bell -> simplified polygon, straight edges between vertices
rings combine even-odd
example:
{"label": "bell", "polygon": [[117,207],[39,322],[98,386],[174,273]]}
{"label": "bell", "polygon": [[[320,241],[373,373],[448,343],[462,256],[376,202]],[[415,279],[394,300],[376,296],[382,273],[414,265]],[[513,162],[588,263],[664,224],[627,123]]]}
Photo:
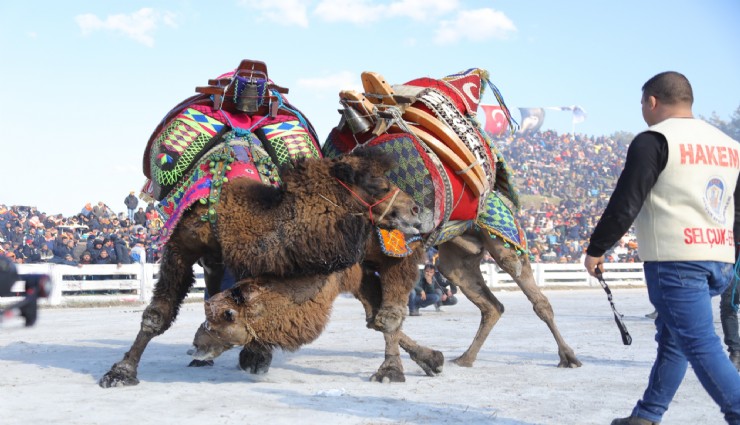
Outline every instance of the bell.
{"label": "bell", "polygon": [[358,134],[366,132],[371,129],[371,121],[359,114],[357,110],[353,108],[346,104],[344,104],[344,108],[342,111],[342,115],[350,130],[354,134]]}
{"label": "bell", "polygon": [[259,88],[257,84],[251,82],[247,82],[239,94],[236,103],[236,109],[242,112],[249,113],[256,113],[259,108]]}

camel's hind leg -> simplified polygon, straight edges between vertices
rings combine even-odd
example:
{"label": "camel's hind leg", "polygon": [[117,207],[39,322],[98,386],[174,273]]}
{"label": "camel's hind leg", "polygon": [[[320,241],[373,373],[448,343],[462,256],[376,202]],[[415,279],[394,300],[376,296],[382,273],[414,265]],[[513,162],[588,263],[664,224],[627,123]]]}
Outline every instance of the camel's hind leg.
{"label": "camel's hind leg", "polygon": [[481,319],[478,330],[469,348],[459,357],[451,361],[460,366],[471,367],[475,361],[478,353],[493,327],[500,318],[504,311],[504,306],[493,294],[488,288],[480,270],[480,262],[484,254],[483,247],[477,237],[473,237],[466,235],[454,239],[439,246],[439,255],[438,268],[441,273],[457,285],[465,296],[481,310]]}
{"label": "camel's hind leg", "polygon": [[569,368],[580,367],[581,363],[576,356],[574,352],[561,335],[554,321],[554,313],[549,301],[536,284],[531,266],[526,255],[518,255],[513,248],[504,246],[504,242],[499,238],[493,239],[485,235],[481,235],[484,245],[499,266],[511,276],[532,304],[535,312],[540,319],[546,323],[556,341],[560,360],[558,366]]}

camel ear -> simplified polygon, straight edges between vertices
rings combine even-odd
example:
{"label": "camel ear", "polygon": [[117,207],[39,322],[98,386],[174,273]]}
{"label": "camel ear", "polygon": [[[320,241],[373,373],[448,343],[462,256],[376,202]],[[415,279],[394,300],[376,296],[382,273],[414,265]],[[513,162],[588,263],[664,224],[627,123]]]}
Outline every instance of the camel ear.
{"label": "camel ear", "polygon": [[229,322],[234,322],[236,318],[236,311],[232,309],[227,309],[224,313],[224,319]]}
{"label": "camel ear", "polygon": [[347,184],[356,184],[356,180],[357,174],[354,168],[349,164],[345,162],[337,162],[331,166],[330,175],[338,179]]}

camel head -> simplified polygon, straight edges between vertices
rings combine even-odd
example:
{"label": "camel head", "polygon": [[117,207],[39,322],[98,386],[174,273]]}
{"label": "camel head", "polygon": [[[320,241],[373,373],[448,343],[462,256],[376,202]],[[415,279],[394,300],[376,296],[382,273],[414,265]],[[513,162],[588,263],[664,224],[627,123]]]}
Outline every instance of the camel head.
{"label": "camel head", "polygon": [[255,338],[255,333],[248,322],[260,314],[257,310],[262,308],[260,304],[248,302],[250,295],[249,285],[240,285],[212,296],[204,304],[206,319],[197,330],[193,343],[193,348],[187,352],[197,360],[211,360],[219,356],[224,352],[236,346],[250,344]]}
{"label": "camel head", "polygon": [[363,211],[374,225],[387,229],[396,229],[408,235],[418,234],[421,227],[420,208],[413,198],[391,183],[386,175],[395,165],[391,157],[387,154],[377,149],[359,149],[351,154],[332,159],[330,174],[341,188],[354,198],[355,203],[359,204],[358,211]]}

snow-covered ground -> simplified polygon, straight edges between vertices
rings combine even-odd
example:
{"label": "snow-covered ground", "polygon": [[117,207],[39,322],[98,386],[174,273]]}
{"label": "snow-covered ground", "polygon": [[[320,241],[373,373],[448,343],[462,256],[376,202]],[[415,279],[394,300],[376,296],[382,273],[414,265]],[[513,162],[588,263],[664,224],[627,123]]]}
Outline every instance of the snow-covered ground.
{"label": "snow-covered ground", "polygon": [[[641,396],[655,354],[654,325],[644,315],[652,311],[645,289],[614,289],[614,300],[634,340],[631,346],[623,346],[605,294],[601,289],[546,291],[554,308],[559,328],[584,365],[577,369],[557,369],[556,345],[546,326],[534,314],[526,298],[518,291],[497,293],[507,310],[483,347],[474,368],[462,368],[448,362],[441,376],[430,378],[404,353],[406,383],[380,384],[367,380],[384,359],[382,334],[366,329],[360,302],[343,296],[337,300],[329,326],[318,340],[295,353],[277,352],[267,375],[250,375],[237,368],[237,349],[223,354],[212,368],[189,368],[186,352],[203,317],[202,303],[186,303],[172,329],[151,342],[140,363],[138,387],[101,389],[96,382],[128,350],[138,330],[143,305],[136,304],[127,307],[43,309],[36,327],[22,328],[14,321],[6,321],[0,329],[0,424],[167,424],[190,425],[231,424],[511,424],[607,424],[615,417],[628,415],[636,400]],[[407,317],[404,330],[417,341],[442,351],[448,360],[462,353],[471,341],[479,321],[479,311],[464,297],[459,304],[439,313],[423,308],[421,317]],[[667,424],[724,424],[722,415],[690,370],[663,422]],[[715,299],[717,333],[721,335]]]}

